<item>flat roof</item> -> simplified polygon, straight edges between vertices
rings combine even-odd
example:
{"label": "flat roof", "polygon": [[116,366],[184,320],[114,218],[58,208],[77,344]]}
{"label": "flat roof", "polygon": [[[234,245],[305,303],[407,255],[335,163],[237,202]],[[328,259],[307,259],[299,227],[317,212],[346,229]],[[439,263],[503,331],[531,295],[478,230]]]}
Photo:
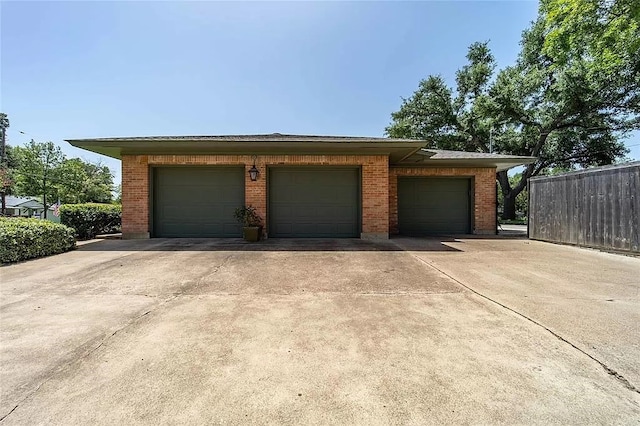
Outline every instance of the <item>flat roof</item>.
{"label": "flat roof", "polygon": [[497,167],[500,171],[514,166],[534,162],[536,158],[494,154],[441,150],[424,148],[430,142],[423,140],[374,137],[300,135],[273,133],[271,134],[241,135],[162,136],[111,137],[65,140],[73,146],[118,159],[125,155],[194,155],[198,154],[261,155],[284,154],[335,155],[388,155],[392,164],[426,166],[486,167]]}
{"label": "flat roof", "polygon": [[397,164],[399,166],[449,167],[496,167],[497,171],[507,170],[513,167],[532,163],[536,161],[536,157],[520,156],[490,153],[472,152],[432,149],[430,148],[423,148]]}

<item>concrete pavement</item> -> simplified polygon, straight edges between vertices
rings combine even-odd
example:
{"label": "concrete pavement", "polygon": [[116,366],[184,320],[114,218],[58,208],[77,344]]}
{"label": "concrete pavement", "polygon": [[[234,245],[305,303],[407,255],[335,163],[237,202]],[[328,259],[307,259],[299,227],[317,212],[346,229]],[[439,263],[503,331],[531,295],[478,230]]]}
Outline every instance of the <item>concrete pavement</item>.
{"label": "concrete pavement", "polygon": [[[511,239],[430,240],[406,239],[375,243],[356,240],[271,240],[252,246],[236,240],[183,240],[105,241],[89,244],[73,252],[0,268],[0,378],[2,382],[0,412],[3,424],[58,423],[135,424],[272,423],[473,424],[490,423],[636,423],[640,416],[640,394],[606,371],[591,355],[620,371],[633,387],[637,370],[638,285],[634,271],[640,260],[590,251],[574,272],[567,262],[583,258],[586,250]],[[614,349],[592,352],[575,348],[520,314],[519,310],[580,345],[583,339]],[[560,295],[595,293],[576,300],[571,312],[580,312],[580,318],[566,320],[571,302],[547,300],[561,279],[570,282]],[[556,284],[543,285],[545,268],[555,259]],[[507,251],[515,264],[496,268],[496,255]],[[620,310],[594,304],[605,295],[619,301]],[[469,289],[490,293],[511,311]],[[559,304],[555,310],[535,308],[536,303]],[[511,283],[536,277],[531,285]]]}
{"label": "concrete pavement", "polygon": [[423,252],[425,241],[401,238],[393,241],[410,252],[412,245],[418,245],[418,251],[412,251],[413,255],[462,284],[540,324],[576,346],[628,381],[633,388],[640,389],[640,296],[640,258],[603,252],[595,250],[522,239],[511,240],[501,239],[494,240],[470,238],[444,242],[449,248],[461,250],[454,257],[438,252]]}

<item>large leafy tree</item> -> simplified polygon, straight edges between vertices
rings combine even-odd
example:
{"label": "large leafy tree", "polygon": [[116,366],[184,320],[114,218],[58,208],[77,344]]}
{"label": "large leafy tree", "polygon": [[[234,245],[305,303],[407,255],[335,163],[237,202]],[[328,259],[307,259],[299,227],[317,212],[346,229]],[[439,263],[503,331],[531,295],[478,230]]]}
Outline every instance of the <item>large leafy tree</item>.
{"label": "large leafy tree", "polygon": [[391,137],[414,137],[429,140],[434,147],[487,152],[491,132],[496,152],[534,156],[539,160],[525,168],[518,182],[509,181],[506,171],[497,175],[504,201],[503,218],[514,218],[516,197],[526,186],[527,180],[551,167],[568,167],[610,164],[626,152],[622,140],[629,131],[640,128],[640,64],[638,46],[640,35],[637,2],[629,0],[544,0],[541,4],[539,17],[523,34],[521,51],[516,63],[493,75],[495,64],[486,43],[475,43],[468,49],[468,64],[457,72],[455,93],[440,76],[431,76],[422,81],[412,97],[404,100],[399,111],[392,114],[392,123],[385,129]]}
{"label": "large leafy tree", "polygon": [[19,195],[42,197],[44,205],[58,200],[64,203],[82,203],[89,202],[108,203],[112,201],[113,195],[113,175],[108,167],[100,163],[91,163],[78,158],[68,159],[59,148],[51,142],[40,143],[33,141],[23,147],[19,146],[12,148],[16,158],[13,173],[16,184],[15,192]]}
{"label": "large leafy tree", "polygon": [[489,110],[490,100],[488,92],[495,65],[495,61],[486,43],[474,43],[469,48],[467,55],[468,63],[456,73],[456,85],[455,90],[449,87],[441,75],[431,75],[419,83],[418,90],[409,98],[403,100],[400,110],[392,114],[392,122],[386,129],[386,133],[392,137],[425,139],[435,148],[489,152],[490,136],[493,118]]}
{"label": "large leafy tree", "polygon": [[113,176],[109,168],[99,163],[96,164],[84,161],[78,158],[65,159],[56,170],[56,181],[54,185],[57,190],[57,195],[62,203],[82,203],[86,202],[109,203],[112,199]]}
{"label": "large leafy tree", "polygon": [[[56,169],[61,165],[64,159],[64,155],[59,147],[51,142],[38,143],[32,140],[24,147],[19,146],[14,148],[18,162],[18,167],[15,173],[16,181],[16,193],[21,195],[42,196],[43,203],[46,207],[48,204],[48,200],[54,200],[57,195],[57,189],[53,183],[59,180]],[[45,219],[47,215],[47,210],[45,207],[44,215]]]}

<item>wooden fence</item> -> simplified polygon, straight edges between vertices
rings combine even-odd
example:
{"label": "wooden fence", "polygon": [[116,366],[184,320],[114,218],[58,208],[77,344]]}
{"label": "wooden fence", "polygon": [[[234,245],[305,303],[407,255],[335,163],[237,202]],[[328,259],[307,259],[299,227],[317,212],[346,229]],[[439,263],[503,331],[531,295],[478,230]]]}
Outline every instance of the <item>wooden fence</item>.
{"label": "wooden fence", "polygon": [[600,248],[636,252],[640,252],[640,161],[614,166],[608,166],[555,176],[531,178],[529,182],[529,237],[533,239]]}

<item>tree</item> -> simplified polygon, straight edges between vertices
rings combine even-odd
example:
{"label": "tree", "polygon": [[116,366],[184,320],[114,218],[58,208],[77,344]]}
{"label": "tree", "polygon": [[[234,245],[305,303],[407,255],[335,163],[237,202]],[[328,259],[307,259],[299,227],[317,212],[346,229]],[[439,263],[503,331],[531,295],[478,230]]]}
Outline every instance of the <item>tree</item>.
{"label": "tree", "polygon": [[53,185],[52,180],[57,180],[56,170],[64,160],[64,155],[59,147],[51,142],[37,143],[32,139],[26,147],[15,147],[14,149],[18,158],[18,168],[16,171],[16,191],[22,195],[42,195],[44,210],[44,219],[47,215],[47,200],[54,199],[57,195],[57,188]]}
{"label": "tree", "polygon": [[[456,75],[456,94],[437,76],[431,76],[422,82],[411,98],[403,100],[400,110],[392,114],[392,123],[386,129],[388,136],[421,138],[431,141],[433,147],[488,152],[489,129],[493,129],[495,151],[507,154],[534,156],[539,160],[525,168],[519,181],[510,183],[506,170],[497,175],[504,201],[503,218],[514,219],[516,196],[524,190],[527,180],[551,167],[568,167],[610,164],[626,153],[622,140],[630,131],[640,128],[640,64],[638,44],[640,39],[637,3],[630,0],[544,0],[541,5],[538,18],[523,34],[520,54],[516,63],[493,76],[494,62],[486,43],[475,43],[469,48],[468,63]],[[612,32],[610,25],[618,29]]]}
{"label": "tree", "polygon": [[99,162],[95,163],[88,162],[78,158],[67,159],[59,147],[55,146],[52,142],[38,143],[32,140],[27,146],[12,148],[17,159],[13,172],[16,183],[16,194],[28,196],[41,195],[46,206],[48,200],[58,199],[63,203],[85,203],[89,202],[104,203],[111,203],[113,196],[113,175],[108,167]]}
{"label": "tree", "polygon": [[[528,192],[526,188],[516,196],[515,203],[516,214],[517,218],[524,217],[525,219],[528,215]],[[521,173],[517,173],[513,175],[508,177],[511,185],[514,186],[521,180]],[[498,193],[498,206],[504,206],[503,194],[500,190]]]}
{"label": "tree", "polygon": [[113,177],[109,168],[99,163],[92,163],[84,161],[78,158],[65,159],[55,171],[56,179],[55,187],[59,198],[63,203],[84,203],[88,202],[105,203],[110,203],[112,199]]}
{"label": "tree", "polygon": [[1,207],[0,214],[4,216],[6,213],[6,196],[10,191],[12,184],[12,180],[10,171],[7,165],[6,138],[6,130],[10,125],[8,117],[5,113],[0,113],[0,130],[1,134],[0,149],[0,191]]}
{"label": "tree", "polygon": [[566,65],[578,58],[589,57],[597,69],[606,73],[629,71],[629,63],[637,70],[640,59],[638,52],[640,48],[640,4],[635,0],[542,0],[540,4],[541,14],[547,34],[544,41],[543,52],[554,58],[557,65]]}
{"label": "tree", "polygon": [[489,135],[492,124],[492,118],[487,108],[489,101],[488,89],[495,65],[495,61],[486,43],[474,43],[469,47],[467,55],[468,63],[456,73],[456,87],[455,92],[448,87],[441,75],[431,75],[419,83],[419,88],[410,99],[403,99],[400,110],[392,114],[392,123],[385,129],[388,136],[400,138],[412,138],[428,140],[432,148],[489,152]]}
{"label": "tree", "polygon": [[115,185],[113,189],[114,198],[113,202],[114,202],[117,204],[121,204],[122,202],[122,188],[120,184],[119,185]]}

